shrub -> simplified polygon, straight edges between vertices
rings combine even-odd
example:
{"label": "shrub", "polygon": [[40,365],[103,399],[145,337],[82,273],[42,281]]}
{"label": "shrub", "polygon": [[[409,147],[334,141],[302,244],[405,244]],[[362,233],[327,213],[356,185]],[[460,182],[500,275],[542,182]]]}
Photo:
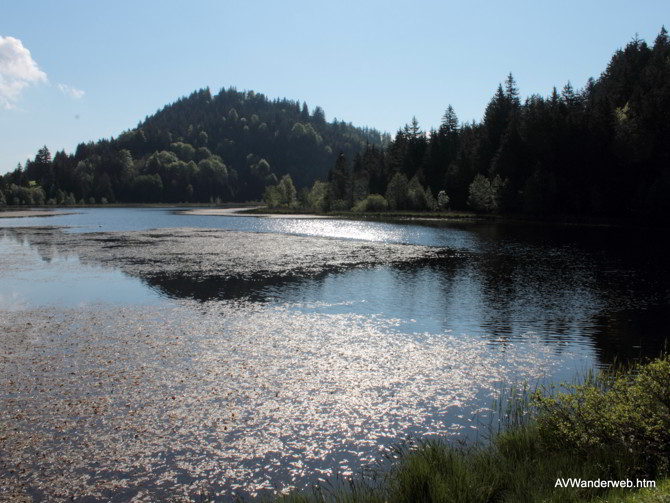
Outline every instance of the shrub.
{"label": "shrub", "polygon": [[407,190],[407,203],[410,209],[420,211],[427,208],[427,199],[425,191],[416,175],[409,182]]}
{"label": "shrub", "polygon": [[494,212],[500,209],[500,201],[503,183],[498,175],[492,179],[487,178],[479,173],[469,187],[469,194],[467,202],[470,207],[477,211],[488,212]]}
{"label": "shrub", "polygon": [[364,199],[358,202],[353,209],[354,211],[359,212],[380,212],[388,210],[388,204],[385,198],[378,194],[370,194]]}
{"label": "shrub", "polygon": [[335,199],[330,202],[330,211],[347,211],[350,209],[347,201],[343,199]]}
{"label": "shrub", "polygon": [[438,193],[437,200],[437,205],[438,209],[443,210],[447,209],[449,205],[450,199],[446,192],[447,191],[442,190]]}
{"label": "shrub", "polygon": [[279,190],[277,185],[265,186],[263,199],[268,206],[272,208],[277,207],[281,204],[281,194]]}
{"label": "shrub", "polygon": [[604,448],[619,450],[630,453],[637,463],[629,469],[631,476],[652,476],[670,470],[670,357],[666,356],[627,372],[619,372],[585,384],[568,386],[566,391],[551,395],[538,393],[534,398],[539,410],[538,423],[543,442],[557,448],[566,448],[586,454]]}
{"label": "shrub", "polygon": [[322,212],[327,210],[327,205],[328,199],[327,197],[329,189],[329,184],[325,182],[317,181],[314,182],[312,189],[311,189],[307,198],[308,204],[313,211]]}
{"label": "shrub", "polygon": [[271,207],[275,207],[282,206],[292,208],[297,207],[297,191],[289,174],[283,176],[279,183],[276,185],[266,186],[264,194],[264,199],[267,205]]}

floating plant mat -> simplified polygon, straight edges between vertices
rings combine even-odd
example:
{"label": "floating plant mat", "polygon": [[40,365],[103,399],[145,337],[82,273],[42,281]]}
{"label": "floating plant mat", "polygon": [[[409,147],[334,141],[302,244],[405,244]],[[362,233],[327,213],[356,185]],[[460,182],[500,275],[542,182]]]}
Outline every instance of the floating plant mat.
{"label": "floating plant mat", "polygon": [[193,279],[204,279],[212,276],[254,279],[274,277],[306,276],[349,267],[378,266],[400,264],[423,260],[432,260],[458,255],[443,248],[315,237],[306,237],[274,233],[252,233],[215,229],[201,229],[183,228],[125,232],[93,233],[64,233],[59,228],[46,227],[4,228],[4,235],[31,244],[46,259],[55,254],[77,254],[82,263],[94,263],[120,268],[131,275],[143,277],[187,276]]}
{"label": "floating plant mat", "polygon": [[[531,334],[518,336],[513,345],[492,345],[488,339],[466,334],[407,332],[406,321],[379,314],[329,313],[322,305],[276,301],[256,301],[245,295],[195,300],[196,295],[175,295],[181,299],[140,306],[110,303],[0,311],[0,500],[79,501],[146,501],[183,496],[196,498],[201,487],[229,500],[235,493],[251,495],[309,484],[341,474],[349,477],[382,458],[386,448],[408,436],[464,435],[484,413],[501,381],[537,380],[577,357],[543,343]],[[458,258],[448,251],[425,247],[214,230],[175,229],[143,232],[68,234],[47,227],[4,230],[4,235],[30,244],[44,258],[74,253],[83,264],[114,267],[166,288],[157,278],[189,277],[206,282],[218,277],[259,280],[317,275],[332,270]],[[3,266],[19,259],[2,256]]]}
{"label": "floating plant mat", "polygon": [[186,302],[174,306],[124,307],[4,312],[0,322],[4,349],[0,357],[0,411],[0,491],[21,491],[39,500],[65,501],[73,497],[104,501],[151,500],[164,496],[197,495],[199,486],[229,496],[235,492],[249,494],[317,482],[318,478],[352,474],[381,457],[382,450],[407,435],[456,434],[467,425],[478,396],[492,394],[501,380],[509,379],[511,367],[518,378],[537,379],[555,365],[549,348],[529,338],[503,350],[471,337],[444,334],[405,334],[394,331],[395,319],[297,312],[292,307],[238,302],[190,305]]}

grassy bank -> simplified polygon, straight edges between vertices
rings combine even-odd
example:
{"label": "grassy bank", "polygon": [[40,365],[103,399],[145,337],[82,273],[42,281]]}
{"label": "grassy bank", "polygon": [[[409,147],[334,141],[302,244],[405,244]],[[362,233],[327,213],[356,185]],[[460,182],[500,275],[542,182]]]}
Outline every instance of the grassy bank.
{"label": "grassy bank", "polygon": [[[306,214],[363,220],[399,220],[432,221],[484,221],[538,223],[542,224],[546,223],[597,226],[645,226],[645,222],[635,221],[624,218],[601,217],[568,215],[555,215],[551,216],[541,215],[519,214],[480,213],[469,211],[396,211],[391,210],[374,212],[346,211],[317,212],[300,208],[278,207],[269,207],[265,206],[241,211],[250,214],[261,214],[283,215]],[[658,222],[654,222],[653,226],[658,226]]]}
{"label": "grassy bank", "polygon": [[495,215],[483,215],[472,212],[456,211],[437,211],[433,212],[425,211],[392,211],[372,212],[344,211],[316,212],[299,208],[279,207],[268,207],[267,206],[242,211],[245,213],[254,214],[268,214],[279,215],[302,214],[311,214],[335,217],[358,219],[398,219],[402,218],[411,219],[430,219],[434,220],[445,219],[495,219],[499,217]]}
{"label": "grassy bank", "polygon": [[[439,441],[425,442],[411,448],[402,448],[385,468],[338,489],[320,487],[309,491],[295,492],[279,499],[285,502],[337,501],[366,502],[615,502],[670,501],[670,357],[664,356],[656,360],[623,370],[588,377],[583,384],[537,390],[534,394],[520,393],[505,407],[507,428],[493,437],[488,445],[458,446]],[[655,482],[656,488],[637,489],[638,481]],[[615,481],[621,481],[634,487],[611,488]]]}

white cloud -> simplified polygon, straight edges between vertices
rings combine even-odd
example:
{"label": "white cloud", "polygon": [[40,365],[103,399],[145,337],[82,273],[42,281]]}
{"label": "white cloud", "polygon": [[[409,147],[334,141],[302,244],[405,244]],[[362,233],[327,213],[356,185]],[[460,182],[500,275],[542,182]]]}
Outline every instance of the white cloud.
{"label": "white cloud", "polygon": [[27,86],[41,82],[47,82],[47,75],[39,69],[37,63],[33,60],[29,50],[25,48],[20,40],[10,36],[6,37],[0,36],[0,108],[14,108],[15,104],[19,99],[22,91]]}
{"label": "white cloud", "polygon": [[84,91],[73,87],[66,84],[59,83],[55,85],[62,93],[73,98],[77,99],[81,98],[85,95]]}

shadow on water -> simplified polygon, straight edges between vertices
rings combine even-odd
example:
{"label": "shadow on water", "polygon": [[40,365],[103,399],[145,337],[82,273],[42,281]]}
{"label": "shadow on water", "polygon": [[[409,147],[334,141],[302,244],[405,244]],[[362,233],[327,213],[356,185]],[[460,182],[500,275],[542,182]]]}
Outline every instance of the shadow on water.
{"label": "shadow on water", "polygon": [[[253,275],[237,276],[210,274],[203,277],[196,277],[180,274],[151,274],[140,278],[149,286],[167,297],[177,299],[191,299],[202,302],[237,300],[242,299],[253,302],[267,302],[310,303],[317,301],[323,303],[351,303],[357,301],[380,304],[380,309],[385,302],[393,302],[385,288],[409,290],[426,275],[431,276],[438,271],[447,277],[452,276],[465,257],[452,255],[448,260],[438,258],[420,259],[404,264],[394,264],[389,269],[379,268],[365,269],[358,267],[328,267],[319,272],[306,275]],[[396,306],[390,304],[385,307],[388,312],[399,312]],[[392,285],[384,285],[384,278],[392,278]],[[327,286],[337,283],[337,293]],[[409,293],[405,300],[410,301],[416,292]],[[382,300],[375,303],[375,298]]]}
{"label": "shadow on water", "polygon": [[555,263],[549,265],[507,258],[502,265],[496,257],[460,256],[377,268],[332,269],[309,277],[293,276],[277,276],[246,278],[212,275],[202,278],[179,275],[155,275],[141,279],[167,297],[192,299],[202,302],[237,300],[268,303],[286,303],[304,311],[317,309],[321,312],[384,316],[399,319],[403,331],[479,335],[495,346],[504,347],[529,334],[553,348],[557,354],[580,345],[585,353],[593,349],[601,363],[656,356],[664,346],[670,324],[670,311],[665,304],[655,305],[639,289],[633,294],[637,303],[645,304],[637,309],[628,309],[628,296],[599,281],[598,274],[585,268],[576,272]]}
{"label": "shadow on water", "polygon": [[[194,237],[180,234],[181,248],[164,250],[174,234],[169,230],[123,234],[107,233],[54,236],[53,230],[42,229],[5,231],[4,235],[34,248],[47,263],[60,254],[80,255],[82,263],[120,268],[129,277],[138,278],[163,297],[204,302],[237,300],[293,304],[299,309],[318,307],[322,312],[346,312],[400,319],[405,331],[478,335],[500,348],[528,334],[552,347],[559,354],[566,348],[582,347],[585,352],[595,351],[601,363],[656,355],[664,346],[670,324],[670,270],[665,260],[668,249],[651,241],[647,231],[611,228],[530,224],[459,223],[424,226],[423,241],[441,245],[445,253],[376,265],[372,260],[362,265],[350,257],[357,249],[340,254],[348,259],[332,265],[326,257],[317,269],[291,268],[292,254],[298,261],[301,248],[293,249],[279,237],[267,247],[269,252],[240,267],[226,263],[207,267],[227,253],[231,237],[201,230],[192,233],[204,246],[219,239],[224,246],[206,254],[200,247],[188,245]],[[277,256],[286,261],[285,269],[273,270],[266,267]],[[172,265],[169,269],[151,263],[159,254]],[[249,259],[247,251],[241,250],[239,259]],[[202,264],[196,272],[191,266],[194,261]],[[456,244],[456,251],[450,249],[446,243]]]}
{"label": "shadow on water", "polygon": [[647,357],[655,357],[662,351],[670,350],[668,343],[670,339],[670,310],[667,305],[656,305],[640,310],[625,310],[600,314],[592,319],[593,326],[591,330],[594,343],[598,348],[600,360],[606,362],[619,361],[623,362],[641,360]]}
{"label": "shadow on water", "polygon": [[[242,299],[254,302],[267,302],[273,300],[274,296],[267,290],[279,290],[304,282],[305,278],[278,276],[274,277],[244,278],[211,275],[203,278],[195,278],[179,274],[163,275],[159,274],[141,278],[152,288],[158,290],[161,294],[174,299],[191,299],[201,302],[207,302],[223,300],[237,300]],[[328,273],[321,273],[318,277],[324,277]],[[315,281],[319,278],[311,278]]]}

